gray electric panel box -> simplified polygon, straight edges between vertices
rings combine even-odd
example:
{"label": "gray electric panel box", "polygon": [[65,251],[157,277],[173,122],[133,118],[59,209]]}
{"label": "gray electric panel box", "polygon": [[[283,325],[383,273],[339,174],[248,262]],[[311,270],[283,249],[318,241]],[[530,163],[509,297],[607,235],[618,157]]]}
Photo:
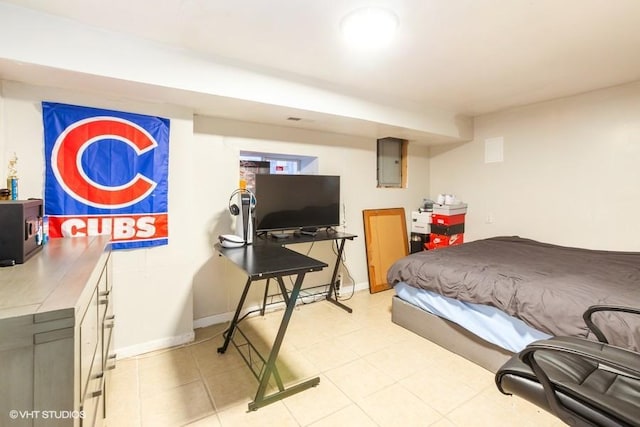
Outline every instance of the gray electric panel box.
{"label": "gray electric panel box", "polygon": [[402,187],[402,156],[403,140],[401,139],[388,137],[377,140],[377,148],[378,158],[377,170],[378,186],[383,187]]}

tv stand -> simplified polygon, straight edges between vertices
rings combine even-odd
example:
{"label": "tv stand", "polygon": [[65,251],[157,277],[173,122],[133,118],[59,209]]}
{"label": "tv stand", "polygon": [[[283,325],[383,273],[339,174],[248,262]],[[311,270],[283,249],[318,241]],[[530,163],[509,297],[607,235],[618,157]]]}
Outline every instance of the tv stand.
{"label": "tv stand", "polygon": [[290,233],[282,232],[271,232],[270,234],[269,232],[269,236],[275,239],[281,240],[282,239],[286,239],[291,237],[291,235]]}

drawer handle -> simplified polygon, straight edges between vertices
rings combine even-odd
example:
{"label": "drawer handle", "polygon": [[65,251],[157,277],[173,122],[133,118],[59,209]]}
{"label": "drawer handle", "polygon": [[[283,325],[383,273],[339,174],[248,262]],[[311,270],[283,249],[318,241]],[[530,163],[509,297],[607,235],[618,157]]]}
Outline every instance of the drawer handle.
{"label": "drawer handle", "polygon": [[114,316],[113,314],[108,316],[104,319],[107,320],[114,320],[115,318],[115,314]]}
{"label": "drawer handle", "polygon": [[110,295],[110,291],[109,290],[107,291],[99,292],[99,296],[108,296]]}
{"label": "drawer handle", "polygon": [[107,323],[105,321],[104,326],[104,328],[110,329],[114,328],[114,324],[113,322]]}
{"label": "drawer handle", "polygon": [[105,300],[100,300],[99,303],[99,305],[107,305],[109,301],[108,299],[103,299]]}
{"label": "drawer handle", "polygon": [[112,370],[116,368],[116,354],[112,354],[108,356],[106,361],[104,370]]}
{"label": "drawer handle", "polygon": [[103,378],[104,374],[104,372],[101,372],[92,376],[92,379],[98,379]]}
{"label": "drawer handle", "polygon": [[102,390],[97,390],[99,391],[92,392],[90,395],[91,398],[95,398],[101,396],[102,394]]}
{"label": "drawer handle", "polygon": [[108,355],[108,359],[116,359],[117,355],[118,354],[115,353]]}

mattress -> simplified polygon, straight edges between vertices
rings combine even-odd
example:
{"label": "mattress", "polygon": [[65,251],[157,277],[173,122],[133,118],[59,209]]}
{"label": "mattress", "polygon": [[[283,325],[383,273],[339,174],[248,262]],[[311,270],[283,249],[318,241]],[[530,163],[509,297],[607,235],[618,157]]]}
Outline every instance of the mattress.
{"label": "mattress", "polygon": [[[400,282],[464,302],[493,307],[524,322],[532,328],[550,335],[595,338],[582,319],[583,312],[591,305],[600,304],[640,307],[640,253],[590,250],[553,245],[515,236],[485,239],[437,250],[419,252],[400,259],[391,266],[387,274],[388,283],[395,285]],[[608,312],[597,316],[597,323],[612,344],[638,351],[640,350],[640,317]]]}
{"label": "mattress", "polygon": [[428,312],[439,316],[455,323],[483,339],[513,353],[519,352],[532,342],[537,340],[550,338],[551,335],[541,332],[529,326],[521,320],[508,315],[494,307],[460,301],[452,298],[442,296],[433,292],[413,287],[401,281],[394,286],[395,292],[399,298],[416,306]]}

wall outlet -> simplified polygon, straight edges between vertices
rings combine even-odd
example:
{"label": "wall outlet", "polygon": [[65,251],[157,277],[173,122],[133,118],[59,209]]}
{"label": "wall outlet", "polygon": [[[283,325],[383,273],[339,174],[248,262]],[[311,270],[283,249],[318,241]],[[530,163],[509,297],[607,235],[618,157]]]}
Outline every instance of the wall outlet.
{"label": "wall outlet", "polygon": [[342,273],[338,273],[336,280],[335,289],[337,297],[338,295],[339,297],[342,285],[342,281],[343,277],[342,278]]}

